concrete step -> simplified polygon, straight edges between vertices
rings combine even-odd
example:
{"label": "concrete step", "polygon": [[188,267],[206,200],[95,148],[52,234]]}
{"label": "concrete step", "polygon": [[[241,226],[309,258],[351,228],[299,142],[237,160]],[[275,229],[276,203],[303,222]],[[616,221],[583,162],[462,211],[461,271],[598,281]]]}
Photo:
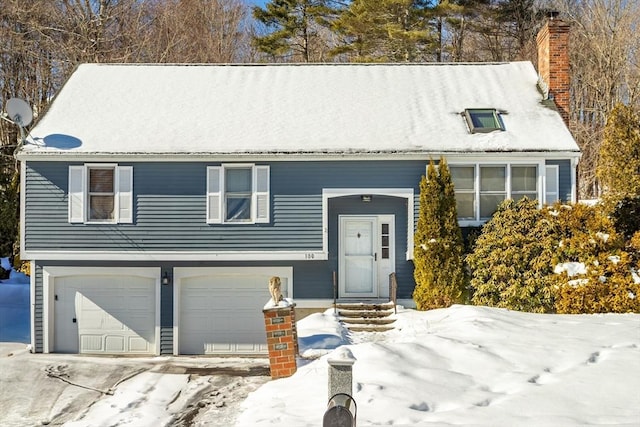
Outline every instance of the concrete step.
{"label": "concrete step", "polygon": [[394,313],[394,304],[391,302],[364,301],[362,302],[348,302],[338,303],[336,306],[340,321],[351,331],[358,332],[362,331],[371,332],[383,332],[393,329],[393,324],[396,319],[392,317]]}

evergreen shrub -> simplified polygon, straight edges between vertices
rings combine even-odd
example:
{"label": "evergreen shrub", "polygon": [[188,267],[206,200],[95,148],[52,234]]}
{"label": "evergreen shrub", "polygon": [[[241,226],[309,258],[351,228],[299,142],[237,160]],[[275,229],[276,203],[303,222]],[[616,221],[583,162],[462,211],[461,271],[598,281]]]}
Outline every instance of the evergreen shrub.
{"label": "evergreen shrub", "polygon": [[484,305],[522,311],[539,312],[552,312],[554,307],[550,284],[550,279],[553,272],[552,261],[552,224],[538,208],[538,202],[524,198],[518,201],[507,200],[502,203],[494,215],[484,226],[482,232],[475,242],[474,249],[466,258],[471,274],[472,304]]}
{"label": "evergreen shrub", "polygon": [[458,224],[454,189],[450,173],[445,160],[441,158],[437,169],[432,159],[428,167],[426,176],[422,176],[420,183],[420,205],[418,219],[414,236],[414,277],[416,284],[412,295],[418,310],[425,310],[448,307],[453,304],[462,302],[466,281],[463,259],[464,247],[461,231]]}
{"label": "evergreen shrub", "polygon": [[584,266],[585,273],[570,276],[566,270],[560,269],[552,278],[556,312],[561,313],[592,313],[615,312],[619,313],[640,311],[640,283],[634,283],[632,272],[634,265],[633,256],[624,248],[625,242],[620,233],[616,231],[613,220],[606,215],[602,206],[574,205],[557,205],[544,211],[546,215],[555,222],[554,238],[557,243],[553,260],[556,266],[569,262],[581,262]]}

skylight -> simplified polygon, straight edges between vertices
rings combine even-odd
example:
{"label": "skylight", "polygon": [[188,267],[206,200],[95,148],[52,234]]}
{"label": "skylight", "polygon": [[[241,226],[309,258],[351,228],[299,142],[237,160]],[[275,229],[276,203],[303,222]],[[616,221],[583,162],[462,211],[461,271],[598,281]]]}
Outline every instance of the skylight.
{"label": "skylight", "polygon": [[505,130],[503,122],[499,112],[495,109],[465,109],[464,115],[467,121],[471,133],[486,133],[498,130]]}

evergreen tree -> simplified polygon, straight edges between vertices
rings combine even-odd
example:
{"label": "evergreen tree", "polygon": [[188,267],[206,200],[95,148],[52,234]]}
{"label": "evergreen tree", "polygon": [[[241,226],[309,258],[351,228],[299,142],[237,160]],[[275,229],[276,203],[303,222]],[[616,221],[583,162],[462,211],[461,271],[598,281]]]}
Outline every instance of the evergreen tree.
{"label": "evergreen tree", "polygon": [[631,106],[626,106],[618,103],[611,112],[608,118],[604,133],[604,138],[601,145],[597,173],[599,179],[606,196],[618,201],[625,197],[631,197],[640,196],[640,113]]}
{"label": "evergreen tree", "polygon": [[426,176],[422,176],[420,183],[420,208],[414,240],[414,277],[416,284],[413,294],[413,298],[419,310],[447,307],[461,301],[465,283],[463,260],[463,252],[464,248],[460,229],[458,225],[454,188],[448,166],[442,157],[437,168],[432,159],[429,164]]}
{"label": "evergreen tree", "polygon": [[264,9],[258,5],[253,8],[254,18],[265,25],[270,32],[262,36],[256,36],[253,41],[256,48],[260,51],[268,54],[274,59],[292,60],[303,62],[314,62],[322,59],[322,54],[328,49],[321,33],[322,28],[328,26],[335,10],[330,7],[331,0],[272,0],[266,4]]}
{"label": "evergreen tree", "polygon": [[431,24],[432,16],[430,2],[423,0],[353,0],[349,6],[340,15],[333,25],[334,31],[343,38],[342,44],[332,51],[337,55],[342,54],[347,56],[349,60],[356,62],[415,62],[433,58],[436,48],[437,37]]}

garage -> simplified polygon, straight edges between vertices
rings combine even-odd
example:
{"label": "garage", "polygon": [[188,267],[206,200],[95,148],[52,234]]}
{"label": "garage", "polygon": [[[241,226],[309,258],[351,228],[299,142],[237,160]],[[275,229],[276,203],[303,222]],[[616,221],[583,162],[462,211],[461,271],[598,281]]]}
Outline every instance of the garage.
{"label": "garage", "polygon": [[158,321],[156,313],[158,287],[159,269],[135,269],[121,268],[113,270],[83,268],[68,274],[58,271],[48,277],[50,319],[53,318],[53,345],[47,346],[55,352],[95,354],[157,354],[157,327]]}
{"label": "garage", "polygon": [[270,298],[268,290],[268,281],[271,276],[281,276],[283,294],[288,295],[292,274],[292,268],[245,267],[247,268],[174,268],[174,275],[176,286],[174,290],[174,319],[175,323],[174,350],[175,354],[246,355],[263,355],[267,353],[263,308]]}

